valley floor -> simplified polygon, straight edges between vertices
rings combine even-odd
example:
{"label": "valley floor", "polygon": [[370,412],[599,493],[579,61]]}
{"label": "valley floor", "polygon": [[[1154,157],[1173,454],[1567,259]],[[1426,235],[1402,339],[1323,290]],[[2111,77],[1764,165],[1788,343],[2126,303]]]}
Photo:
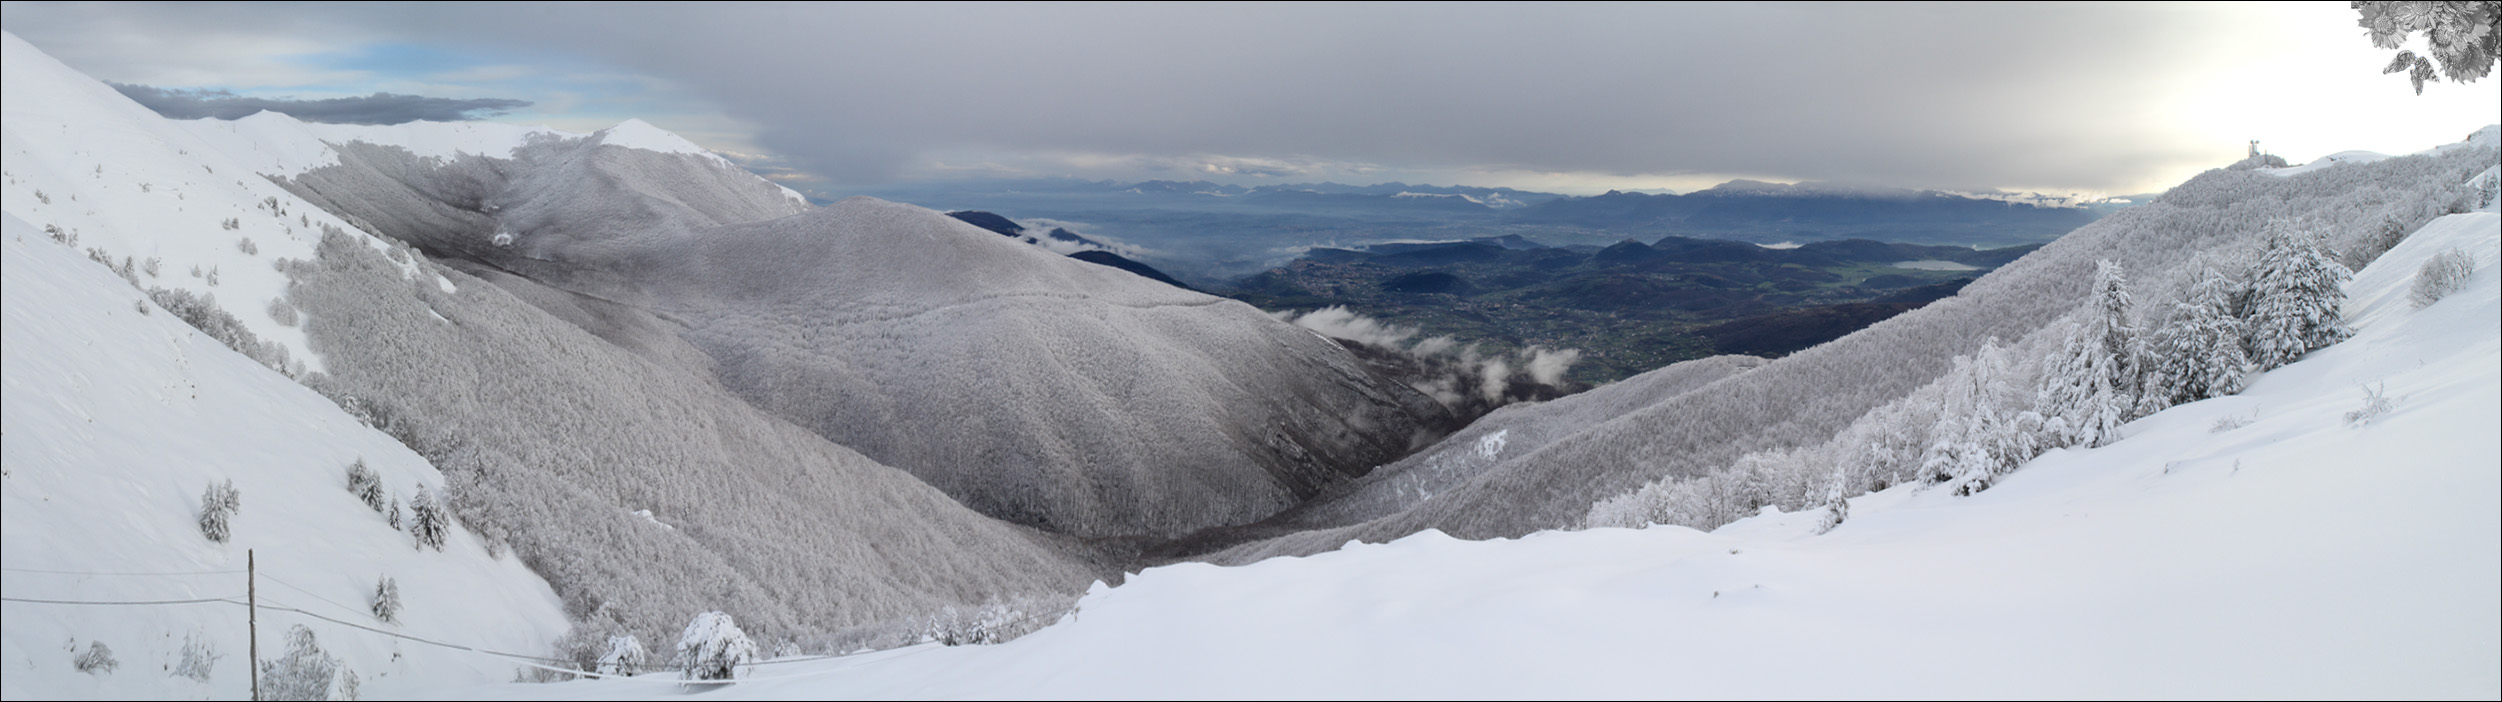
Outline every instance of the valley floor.
{"label": "valley floor", "polygon": [[[1519,539],[1465,543],[1431,531],[1394,542],[1232,568],[1190,564],[1151,569],[1118,588],[1097,588],[1061,623],[1007,644],[950,648],[930,645],[832,659],[764,665],[707,698],[1900,697],[2312,697],[2497,698],[2502,683],[2502,445],[2502,286],[2496,286],[2496,214],[2479,213],[2439,219],[2355,277],[2347,312],[2357,337],[2261,377],[2241,395],[2183,405],[2127,425],[2125,439],[2105,448],[2051,451],[1973,498],[1904,486],[1854,500],[1850,520],[1827,535],[1810,535],[1819,513],[1764,514],[1707,534],[1677,527],[1542,533]],[[433,690],[450,696],[523,699],[635,698],[679,694],[674,678],[646,678]],[[2422,260],[2452,246],[2471,251],[2479,266],[2467,289],[2422,310],[2407,303],[2407,288]],[[2368,386],[2394,401],[2387,415],[2356,420]]]}

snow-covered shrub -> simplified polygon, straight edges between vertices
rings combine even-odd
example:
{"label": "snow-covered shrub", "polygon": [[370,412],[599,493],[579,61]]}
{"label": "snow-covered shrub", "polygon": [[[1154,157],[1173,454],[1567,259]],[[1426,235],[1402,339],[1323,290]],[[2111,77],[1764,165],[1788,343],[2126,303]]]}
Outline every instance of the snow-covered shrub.
{"label": "snow-covered shrub", "polygon": [[2344,414],[2345,423],[2360,427],[2392,411],[2393,403],[2384,394],[2385,386],[2365,386],[2363,390],[2365,397],[2363,406],[2357,409]]}
{"label": "snow-covered shrub", "polygon": [[449,526],[449,518],[443,506],[439,504],[425,485],[420,484],[415,495],[410,502],[411,520],[410,530],[420,548],[431,547],[439,552],[444,548]]}
{"label": "snow-covered shrub", "polygon": [[2226,415],[2217,418],[2210,428],[2210,433],[2220,433],[2237,429],[2247,426],[2254,421],[2255,417],[2245,417],[2238,415]]}
{"label": "snow-covered shrub", "polygon": [[385,492],[378,474],[369,467],[359,458],[348,466],[346,470],[348,490],[377,513],[383,513],[388,506]]}
{"label": "snow-covered shrub", "polygon": [[386,575],[381,577],[374,592],[370,606],[372,613],[383,622],[397,623],[397,616],[402,608],[398,587],[394,579]]}
{"label": "snow-covered shrub", "polygon": [[387,524],[395,530],[402,530],[404,526],[403,512],[400,501],[396,497],[392,497],[388,507],[384,514]]}
{"label": "snow-covered shrub", "polygon": [[295,326],[298,322],[298,313],[294,306],[281,297],[272,299],[267,311],[271,318],[282,326]]}
{"label": "snow-covered shrub", "polygon": [[224,656],[217,651],[211,639],[195,632],[186,635],[185,644],[179,649],[177,661],[171,669],[171,675],[188,678],[200,682],[207,682],[211,679],[216,662]]}
{"label": "snow-covered shrub", "polygon": [[299,623],[291,627],[286,635],[287,649],[279,658],[258,661],[259,678],[262,700],[326,700],[330,698],[332,684],[339,666],[336,658],[329,655],[319,647],[314,632]]}
{"label": "snow-covered shrub", "polygon": [[2454,248],[2438,253],[2427,259],[2419,269],[2410,289],[2410,300],[2416,308],[2427,307],[2442,298],[2464,287],[2466,280],[2472,275],[2474,268],[2473,255],[2462,249]]}
{"label": "snow-covered shrub", "polygon": [[160,277],[161,263],[160,258],[154,257],[150,257],[143,262],[142,269],[150,278]]}
{"label": "snow-covered shrub", "polygon": [[1734,468],[1694,478],[1665,477],[1626,494],[1600,501],[1592,507],[1584,520],[1585,526],[1638,528],[1653,524],[1671,524],[1707,531],[1756,513],[1765,503],[1757,485],[1746,472]]}
{"label": "snow-covered shrub", "polygon": [[73,660],[73,665],[78,671],[100,676],[113,672],[119,665],[111,649],[100,641],[90,641],[86,650],[78,654]]}
{"label": "snow-covered shrub", "polygon": [[241,252],[250,255],[257,255],[258,251],[257,245],[248,237],[244,237],[239,240],[238,247]]}
{"label": "snow-covered shrub", "polygon": [[230,479],[219,483],[213,483],[203,492],[199,523],[203,534],[213,542],[224,543],[230,538],[230,519],[239,508],[239,493]]}
{"label": "snow-covered shrub", "polygon": [[716,611],[698,614],[683,632],[676,648],[675,665],[681,669],[681,678],[689,680],[732,680],[737,676],[737,667],[751,664],[758,655],[758,647],[736,624],[731,615]]}
{"label": "snow-covered shrub", "polygon": [[599,657],[595,671],[605,675],[622,675],[629,676],[637,674],[646,664],[647,655],[638,638],[630,634],[609,637],[607,650]]}
{"label": "snow-covered shrub", "polygon": [[924,621],[922,639],[949,646],[997,644],[1007,641],[1039,628],[1050,621],[1047,608],[1030,615],[1022,604],[993,600],[975,608],[961,609],[949,606],[931,615]]}

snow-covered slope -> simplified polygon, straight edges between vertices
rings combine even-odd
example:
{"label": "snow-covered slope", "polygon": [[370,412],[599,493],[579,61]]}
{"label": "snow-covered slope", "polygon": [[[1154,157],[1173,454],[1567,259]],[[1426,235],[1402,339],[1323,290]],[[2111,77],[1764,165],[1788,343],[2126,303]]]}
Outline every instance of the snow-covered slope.
{"label": "snow-covered slope", "polygon": [[[2496,275],[2496,214],[2443,217],[2391,251],[2348,285],[2357,337],[2267,374],[2239,395],[2178,406],[2128,425],[2127,439],[2099,449],[2051,451],[1973,498],[1904,486],[1855,500],[1850,520],[1828,535],[1811,535],[1817,513],[1761,515],[1707,534],[1680,527],[1537,533],[1517,540],[1461,541],[1430,531],[1385,543],[1231,568],[1194,564],[1151,569],[1119,587],[1095,590],[1060,624],[1000,646],[926,647],[754,668],[750,680],[706,694],[724,698],[1890,698],[2253,697],[2492,698],[2502,693],[2502,469],[2492,429],[2502,423],[2502,275]],[[623,699],[667,694],[669,681],[640,679],[444,690],[458,696],[525,699]],[[2408,284],[2425,257],[2454,246],[2472,251],[2478,265],[2467,289],[2419,311],[2406,302]],[[2385,389],[2395,409],[2364,424],[2347,421],[2367,384]]]}
{"label": "snow-covered slope", "polygon": [[[1750,356],[1726,355],[1682,362],[1553,402],[1507,404],[1432,446],[1380,467],[1356,480],[1338,485],[1288,511],[1227,538],[1244,540],[1306,530],[1345,526],[1397,513],[1456,486],[1507,458],[1526,454],[1632,410],[1659,403],[1712,382],[1762,366],[1767,360]],[[1223,564],[1240,564],[1284,553],[1269,550],[1294,545],[1265,541],[1216,553],[1196,553],[1204,548],[1223,545],[1212,541],[1195,545],[1193,559]]]}
{"label": "snow-covered slope", "polygon": [[[1317,553],[1352,540],[1385,541],[1432,528],[1464,538],[1511,536],[1577,524],[1596,502],[1666,477],[1693,478],[1723,470],[1751,453],[1821,445],[1870,411],[1908,395],[1944,374],[1955,356],[1972,354],[1993,337],[2017,359],[2041,359],[2060,343],[2058,322],[2079,308],[2099,260],[2120,264],[2144,309],[2161,311],[2187,287],[2187,274],[2202,254],[2225,262],[2254,260],[2264,228],[2285,223],[2320,232],[2331,250],[2364,254],[2388,245],[2382,238],[2473,203],[2473,192],[2462,185],[2495,165],[2497,150],[2483,137],[2416,155],[2339,165],[2285,178],[2250,171],[2212,170],[2168,192],[2158,200],[2107,216],[1979,279],[1957,295],[1763,366],[1615,416],[1532,451],[1505,455],[1464,482],[1395,515],[1348,527],[1297,534],[1245,549],[1258,554]],[[1552,404],[1581,402],[1570,396]]]}
{"label": "snow-covered slope", "polygon": [[0,179],[0,208],[45,232],[73,242],[77,250],[129,265],[138,286],[186,291],[215,298],[261,340],[277,344],[306,371],[324,370],[320,357],[311,351],[300,327],[283,324],[263,310],[286,293],[287,280],[271,266],[276,259],[307,259],[324,226],[354,231],[347,222],[299,202],[255,172],[256,158],[231,159],[219,142],[204,139],[50,57],[13,34],[0,33],[0,155],[6,155]]}
{"label": "snow-covered slope", "polygon": [[903,467],[985,513],[1062,532],[1090,536],[1176,535],[1193,529],[1254,521],[1401,453],[1436,430],[1443,411],[1427,397],[1369,371],[1343,347],[1245,305],[1053,254],[923,208],[856,197],[808,215],[696,233],[655,246],[623,268],[647,272],[635,288],[687,325],[686,339],[718,359],[721,380],[751,401],[887,464]]}
{"label": "snow-covered slope", "polygon": [[[648,349],[616,347],[492,284],[363,234],[359,216],[332,216],[223,154],[258,142],[205,139],[193,131],[219,125],[167,121],[8,35],[5,211],[38,227],[9,237],[69,258],[32,260],[37,269],[72,264],[116,282],[98,294],[135,318],[131,285],[211,293],[236,323],[199,313],[190,320],[235,345],[233,327],[293,345],[292,358],[334,360],[297,375],[299,395],[329,398],[331,418],[380,428],[410,465],[374,464],[405,498],[421,475],[449,499],[462,524],[507,547],[563,601],[563,618],[480,595],[498,650],[543,656],[568,617],[601,635],[635,633],[658,642],[699,611],[732,611],[752,634],[782,643],[992,599],[1075,591],[1102,571],[1070,543],[978,515],[921,482],[756,409],[675,360],[703,356],[683,343]],[[95,353],[83,319],[16,292],[23,275],[11,260],[9,424],[82,426],[94,416],[69,390],[98,377],[180,377],[181,360]],[[131,485],[161,485],[182,507],[98,533],[144,545],[200,538],[161,530],[188,518],[204,485],[190,476],[229,460],[174,440],[161,447],[140,421],[95,441],[127,441],[149,461],[89,465],[121,454],[10,437],[8,471],[20,471],[19,451],[45,447],[68,457],[22,463],[51,480],[22,493],[12,477],[8,498],[40,501],[58,491],[127,496]],[[627,162],[662,165],[641,172],[738,193],[738,198],[664,203],[609,213],[627,220],[649,213],[698,220],[804,211],[773,185],[707,157],[648,149],[672,145],[629,124],[625,147],[584,139],[523,138],[522,147],[569,157],[546,172]],[[513,132],[444,126],[402,129],[454,154],[443,159],[365,141],[287,145],[293,154],[332,152],[339,161],[298,175],[345,167],[412,168],[481,161]],[[321,424],[247,403],[223,406],[219,425],[177,427],[186,435],[225,430],[253,445],[326,447],[311,482],[344,496],[341,473],[349,461]],[[328,524],[328,506],[241,480],[245,523]],[[19,541],[77,530],[90,515],[11,505],[7,566],[18,567]],[[340,579],[287,578],[353,610],[377,575],[342,554]],[[298,526],[263,551],[325,552],[291,540],[345,539],[346,529]],[[121,572],[134,567],[108,559],[85,565],[73,560],[30,568]],[[112,260],[120,280],[85,257]],[[20,332],[19,319],[41,321],[41,331]],[[150,324],[181,324],[159,309]],[[11,610],[6,626],[36,622]],[[493,634],[508,623],[530,636]]]}
{"label": "snow-covered slope", "polygon": [[[258,560],[262,656],[276,658],[292,625],[307,625],[370,694],[407,695],[414,685],[509,680],[517,661],[393,638],[277,608],[286,607],[406,635],[492,650],[541,655],[567,624],[550,587],[510,555],[492,556],[482,539],[457,526],[443,551],[425,550],[346,489],[346,466],[360,459],[402,503],[413,499],[420,484],[440,496],[446,481],[427,461],[379,431],[364,427],[326,399],[208,339],[110,272],[10,214],[0,235],[6,344],[0,346],[0,435],[0,566],[0,585],[11,600],[0,605],[0,695],[9,698],[235,698],[248,692],[246,608],[225,601],[152,605],[67,605],[18,599],[119,602],[220,598],[240,602],[246,593],[246,550]],[[207,540],[198,524],[202,495],[210,484],[231,479],[241,497],[228,543]],[[403,608],[397,624],[378,621],[367,607],[381,577],[396,580]],[[100,642],[120,664],[110,673],[78,673],[72,659]],[[207,666],[195,678],[180,674],[188,645]]]}
{"label": "snow-covered slope", "polygon": [[[630,123],[588,139],[527,138],[504,156],[466,150],[444,159],[365,141],[327,144],[329,162],[285,177],[286,187],[305,199],[489,281],[621,348],[685,372],[712,375],[748,402],[885,464],[903,468],[985,514],[1065,534],[1162,537],[1261,519],[1449,430],[1449,413],[1422,394],[1369,370],[1344,348],[1243,305],[1025,246],[929,210],[860,198],[819,210],[794,209],[771,185],[644,124]],[[338,331],[345,349],[372,329],[314,326]]]}

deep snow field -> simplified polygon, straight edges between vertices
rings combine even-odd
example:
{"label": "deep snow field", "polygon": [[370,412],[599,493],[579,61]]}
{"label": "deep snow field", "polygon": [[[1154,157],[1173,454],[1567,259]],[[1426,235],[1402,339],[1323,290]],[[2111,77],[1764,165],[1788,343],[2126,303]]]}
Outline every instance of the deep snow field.
{"label": "deep snow field", "polygon": [[[1058,625],[998,646],[907,648],[833,659],[763,665],[707,698],[926,698],[1679,697],[2307,697],[2492,698],[2502,693],[2502,497],[2502,289],[2495,269],[2498,216],[2490,211],[2439,218],[2356,276],[2347,289],[2354,338],[2260,377],[2240,395],[2182,405],[2127,425],[2125,439],[2103,448],[2052,450],[1973,498],[1904,485],[1853,501],[1850,520],[1827,535],[1811,535],[1819,513],[1765,514],[1707,533],[1676,527],[1538,533],[1523,539],[1464,542],[1431,532],[1384,544],[1229,568],[1190,564],[1151,569],[1117,588],[1096,588]],[[431,690],[431,694],[512,699],[618,699],[678,694],[674,678],[659,677]],[[2409,285],[2425,258],[2454,246],[2471,252],[2478,266],[2468,288],[2419,311],[2406,300]],[[2368,385],[2395,401],[2389,414],[2357,424],[2345,416],[2363,406]]]}

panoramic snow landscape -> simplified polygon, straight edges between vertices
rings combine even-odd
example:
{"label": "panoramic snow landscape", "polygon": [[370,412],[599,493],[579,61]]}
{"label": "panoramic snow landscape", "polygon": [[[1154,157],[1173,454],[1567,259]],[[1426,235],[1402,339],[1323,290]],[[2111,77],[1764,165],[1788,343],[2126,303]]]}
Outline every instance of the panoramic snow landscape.
{"label": "panoramic snow landscape", "polygon": [[[1487,186],[1421,186],[1313,160],[1294,172],[1382,185],[1296,184],[1234,159],[1211,182],[1017,179],[902,181],[843,191],[759,145],[631,116],[537,127],[469,115],[533,103],[413,97],[264,100],[92,76],[89,8],[13,3],[0,64],[0,696],[10,699],[1309,698],[2502,697],[2502,125],[2487,101],[2443,136],[2325,147],[2298,163],[2250,143],[2150,183],[2114,180],[2097,196],[1975,189],[1907,176],[1767,183],[1696,165],[1713,188],[1537,192],[1527,171],[1479,170]],[[2502,7],[2362,8],[2363,28],[2417,39],[2381,87],[2494,92],[2452,60],[2492,61]],[[317,111],[410,104],[451,112],[346,118]],[[184,21],[181,7],[148,7],[113,22]],[[1019,119],[1052,120],[1051,100],[1029,96]],[[1029,170],[1049,158],[1001,152],[981,156]]]}

